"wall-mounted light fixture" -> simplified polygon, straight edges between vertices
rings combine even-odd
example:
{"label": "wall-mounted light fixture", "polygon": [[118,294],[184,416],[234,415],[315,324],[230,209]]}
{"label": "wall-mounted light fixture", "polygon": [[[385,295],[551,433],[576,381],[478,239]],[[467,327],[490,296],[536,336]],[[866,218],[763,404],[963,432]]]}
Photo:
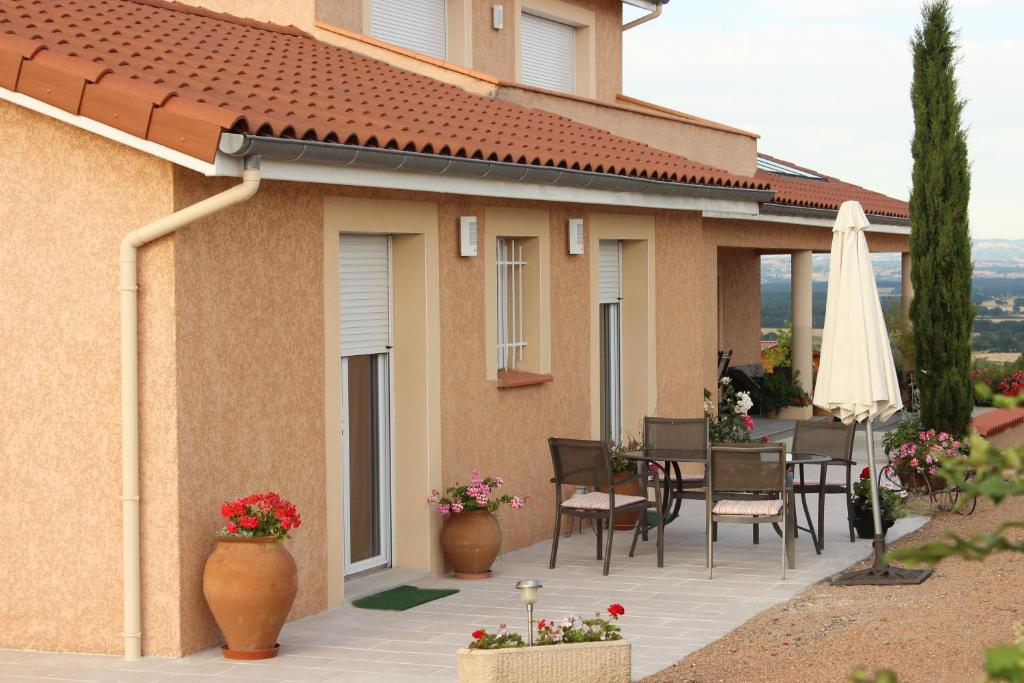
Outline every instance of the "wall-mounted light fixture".
{"label": "wall-mounted light fixture", "polygon": [[477,216],[461,216],[459,220],[460,228],[460,255],[464,257],[474,257],[478,255]]}
{"label": "wall-mounted light fixture", "polygon": [[504,17],[503,6],[499,4],[492,7],[492,27],[496,30],[500,30],[504,28]]}
{"label": "wall-mounted light fixture", "polygon": [[572,255],[580,255],[584,254],[584,222],[582,218],[572,218],[568,220],[568,252]]}

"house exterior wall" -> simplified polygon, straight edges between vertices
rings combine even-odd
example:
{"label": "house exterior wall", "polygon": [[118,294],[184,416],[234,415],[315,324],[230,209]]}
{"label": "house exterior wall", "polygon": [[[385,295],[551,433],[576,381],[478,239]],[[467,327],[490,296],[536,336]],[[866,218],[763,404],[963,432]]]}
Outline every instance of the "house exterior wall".
{"label": "house exterior wall", "polygon": [[760,276],[760,252],[754,249],[734,248],[720,248],[717,255],[718,269],[719,326],[718,331],[720,337],[719,346],[721,350],[732,350],[732,366],[760,363],[760,329],[761,325]]}
{"label": "house exterior wall", "polygon": [[[422,530],[395,552],[400,564],[442,572],[436,538],[440,524],[419,496],[466,479],[472,467],[504,475],[509,492],[530,498],[524,511],[502,511],[505,552],[548,538],[552,501],[548,436],[597,437],[594,417],[593,243],[582,257],[567,254],[567,219],[582,217],[593,235],[627,240],[624,277],[638,306],[626,317],[638,354],[629,395],[647,412],[688,418],[701,415],[701,387],[712,386],[717,338],[716,285],[720,252],[747,254],[736,278],[756,288],[750,255],[769,249],[827,249],[830,230],[758,223],[702,220],[699,214],[360,189],[267,181],[252,199],[187,227],[139,251],[142,497],[143,645],[145,654],[182,655],[215,644],[220,639],[201,592],[202,568],[214,544],[221,502],[258,490],[275,490],[298,504],[305,522],[287,543],[299,566],[299,592],[291,618],[319,612],[343,596],[335,526],[339,402],[329,400],[334,382],[330,261],[329,245],[340,230],[381,229],[402,220],[402,206],[421,218],[428,204],[437,221],[404,242],[399,262],[420,264],[405,289],[425,282],[424,299],[400,304],[421,309],[398,318],[425,331],[424,344],[438,350],[395,367],[415,369],[438,393],[415,428],[426,431],[428,466],[423,480],[402,484],[398,523]],[[117,247],[124,232],[227,188],[237,179],[209,179],[7,104],[0,104],[0,270],[4,319],[2,356],[0,398],[10,428],[2,430],[0,473],[18,510],[45,511],[88,492],[90,507],[66,505],[51,513],[18,516],[0,532],[7,552],[0,568],[10,598],[0,602],[0,647],[119,652],[121,641],[120,449]],[[478,216],[481,245],[496,228],[487,216],[546,215],[551,383],[500,390],[486,368],[495,350],[487,340],[486,257],[460,257],[458,217]],[[873,249],[906,249],[905,236],[870,236]],[[417,434],[401,434],[398,441],[411,445]],[[397,406],[399,417],[417,411]]]}
{"label": "house exterior wall", "polygon": [[[172,165],[8,103],[0,102],[0,347],[0,481],[8,514],[0,530],[0,575],[4,585],[0,608],[0,647],[115,653],[122,648],[120,379],[118,285],[119,244],[124,233],[173,210]],[[144,648],[152,654],[175,654],[181,625],[178,619],[178,465],[175,380],[175,240],[168,237],[140,251],[139,331],[140,337],[140,421],[142,560]]]}

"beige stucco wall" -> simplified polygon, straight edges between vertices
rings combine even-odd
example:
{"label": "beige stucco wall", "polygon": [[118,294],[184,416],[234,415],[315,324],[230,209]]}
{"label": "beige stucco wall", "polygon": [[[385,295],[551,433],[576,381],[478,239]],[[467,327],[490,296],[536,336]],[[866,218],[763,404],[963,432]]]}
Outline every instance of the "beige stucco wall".
{"label": "beige stucco wall", "polygon": [[[0,102],[0,379],[0,478],[7,514],[0,528],[0,583],[0,648],[25,648],[119,653],[122,646],[121,577],[121,504],[118,267],[119,240],[125,232],[172,210],[171,165],[12,105]],[[175,654],[180,625],[176,609],[179,591],[177,576],[178,526],[175,367],[174,240],[166,238],[141,252],[139,301],[140,363],[141,516],[147,535],[142,544],[143,619],[144,647],[150,653]]]}
{"label": "beige stucco wall", "polygon": [[753,249],[731,248],[719,248],[717,256],[718,263],[719,331],[719,349],[733,351],[731,365],[760,363],[760,335],[761,307],[760,284],[760,251]]}
{"label": "beige stucco wall", "polygon": [[655,226],[657,282],[656,286],[657,308],[656,333],[657,345],[657,415],[668,417],[698,417],[702,415],[703,366],[701,356],[707,323],[701,302],[712,291],[705,280],[700,256],[704,239],[700,215],[693,212],[665,212],[657,212]]}
{"label": "beige stucco wall", "polygon": [[[257,491],[273,490],[296,503],[304,523],[287,544],[299,567],[299,592],[290,617],[296,618],[321,610],[326,604],[324,409],[324,337],[322,231],[323,204],[320,192],[292,184],[265,182],[252,200],[180,230],[177,235],[178,379],[180,435],[181,540],[182,648],[186,653],[215,643],[218,636],[201,591],[202,568],[213,546],[220,502]],[[175,202],[180,208],[237,182],[229,179],[214,181],[180,169],[175,176]]]}

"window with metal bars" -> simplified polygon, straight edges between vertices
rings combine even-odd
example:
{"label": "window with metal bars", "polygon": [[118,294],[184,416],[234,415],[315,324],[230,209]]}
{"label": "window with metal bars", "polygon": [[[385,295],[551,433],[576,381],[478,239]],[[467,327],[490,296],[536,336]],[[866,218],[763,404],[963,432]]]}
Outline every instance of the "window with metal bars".
{"label": "window with metal bars", "polygon": [[524,241],[510,238],[497,238],[496,243],[497,291],[497,370],[515,370],[523,361],[527,344],[525,336],[526,301],[524,295],[524,280],[527,264],[524,255]]}

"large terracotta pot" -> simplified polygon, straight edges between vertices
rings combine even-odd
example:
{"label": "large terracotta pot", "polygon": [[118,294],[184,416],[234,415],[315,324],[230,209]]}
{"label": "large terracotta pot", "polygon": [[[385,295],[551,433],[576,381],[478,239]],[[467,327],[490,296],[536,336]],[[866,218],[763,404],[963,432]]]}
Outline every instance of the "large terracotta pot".
{"label": "large terracotta pot", "polygon": [[454,570],[455,577],[462,579],[488,579],[491,573],[490,568],[499,552],[501,544],[501,529],[494,515],[486,511],[474,511],[448,515],[441,532],[441,544],[445,555]]}
{"label": "large terracotta pot", "polygon": [[[640,515],[640,511],[633,511],[616,516],[615,527],[616,530],[633,530]],[[616,495],[622,495],[641,496],[645,494],[641,489],[641,485],[639,480],[635,480],[624,485],[616,486]],[[616,482],[636,475],[634,472],[622,472],[620,473],[613,473],[612,478]],[[603,487],[598,487],[601,491],[607,493],[607,490]]]}
{"label": "large terracotta pot", "polygon": [[217,546],[207,561],[203,577],[203,591],[211,611],[226,641],[223,651],[225,656],[232,659],[262,659],[277,656],[277,639],[294,601],[297,591],[297,569],[293,558],[286,548],[273,537],[244,538],[219,537]]}

